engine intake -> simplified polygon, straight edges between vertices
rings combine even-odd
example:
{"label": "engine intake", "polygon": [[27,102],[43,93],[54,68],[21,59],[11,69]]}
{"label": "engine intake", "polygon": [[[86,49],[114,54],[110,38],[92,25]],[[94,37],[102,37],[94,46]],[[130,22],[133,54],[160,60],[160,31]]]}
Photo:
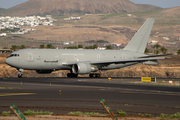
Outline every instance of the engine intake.
{"label": "engine intake", "polygon": [[98,70],[98,68],[94,67],[93,68],[90,64],[86,63],[76,63],[78,64],[74,64],[72,67],[72,72],[75,74],[87,74],[91,72],[94,72]]}

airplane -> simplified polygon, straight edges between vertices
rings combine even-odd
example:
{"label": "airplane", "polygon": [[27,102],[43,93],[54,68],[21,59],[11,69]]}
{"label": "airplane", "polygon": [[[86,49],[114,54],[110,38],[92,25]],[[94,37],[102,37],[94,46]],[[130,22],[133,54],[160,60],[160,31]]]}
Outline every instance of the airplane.
{"label": "airplane", "polygon": [[89,74],[89,77],[101,77],[100,73],[96,73],[99,71],[104,71],[114,69],[120,69],[140,64],[151,65],[157,65],[159,64],[158,59],[165,59],[165,57],[158,57],[158,55],[153,56],[149,56],[145,54],[144,53],[154,22],[154,18],[148,18],[146,21],[130,41],[127,45],[126,47],[121,50],[101,50],[73,49],[26,49],[18,50],[14,52],[9,56],[5,59],[5,63],[12,67],[16,68],[18,71],[18,76],[19,78],[23,77],[23,73],[22,75],[23,70],[34,70],[38,73],[41,74],[45,74],[50,73],[54,71],[61,70],[68,70],[71,72],[67,74],[67,77],[78,77],[78,74]]}

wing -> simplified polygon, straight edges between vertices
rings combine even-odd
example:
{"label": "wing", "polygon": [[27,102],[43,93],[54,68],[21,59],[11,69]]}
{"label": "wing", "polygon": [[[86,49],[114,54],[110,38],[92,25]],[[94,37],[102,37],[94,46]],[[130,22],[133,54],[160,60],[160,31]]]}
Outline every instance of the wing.
{"label": "wing", "polygon": [[144,58],[130,59],[124,59],[113,61],[115,60],[109,60],[105,61],[107,60],[99,61],[77,61],[71,62],[63,63],[63,65],[73,65],[79,63],[88,63],[92,65],[102,65],[117,64],[121,64],[122,63],[123,64],[133,62],[137,62],[141,63],[147,61],[154,61],[160,59],[165,59],[165,57],[157,57],[155,58]]}
{"label": "wing", "polygon": [[[167,54],[157,55],[149,55],[138,57],[139,58],[145,58],[156,57],[165,56],[174,55],[171,53]],[[166,57],[164,58],[168,58],[170,57]]]}

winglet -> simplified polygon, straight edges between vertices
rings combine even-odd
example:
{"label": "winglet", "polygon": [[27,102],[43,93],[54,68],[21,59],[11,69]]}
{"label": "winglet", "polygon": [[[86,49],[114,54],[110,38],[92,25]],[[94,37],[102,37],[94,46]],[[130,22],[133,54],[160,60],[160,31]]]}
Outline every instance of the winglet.
{"label": "winglet", "polygon": [[123,50],[126,50],[135,52],[140,53],[144,53],[149,37],[151,32],[154,21],[154,18],[148,18],[146,21],[138,31],[127,45]]}

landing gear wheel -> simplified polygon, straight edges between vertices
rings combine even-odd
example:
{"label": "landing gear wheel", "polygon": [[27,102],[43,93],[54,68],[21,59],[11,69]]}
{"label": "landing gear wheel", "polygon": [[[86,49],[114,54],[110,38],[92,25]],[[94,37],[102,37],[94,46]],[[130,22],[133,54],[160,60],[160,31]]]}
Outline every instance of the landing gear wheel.
{"label": "landing gear wheel", "polygon": [[100,78],[100,74],[96,74],[96,77],[99,78]]}
{"label": "landing gear wheel", "polygon": [[92,78],[96,78],[96,74],[91,75],[94,77]]}
{"label": "landing gear wheel", "polygon": [[68,73],[67,76],[69,78],[77,78],[78,76],[78,74],[70,73]]}
{"label": "landing gear wheel", "polygon": [[91,78],[100,78],[100,74],[98,73],[90,73],[89,76]]}
{"label": "landing gear wheel", "polygon": [[69,73],[68,72],[67,77],[71,77],[71,74]]}
{"label": "landing gear wheel", "polygon": [[23,69],[17,69],[18,73],[18,78],[22,78],[23,76],[22,71],[23,73]]}
{"label": "landing gear wheel", "polygon": [[22,78],[23,76],[23,74],[18,74],[18,78]]}
{"label": "landing gear wheel", "polygon": [[89,74],[89,77],[92,78],[93,76],[93,74]]}
{"label": "landing gear wheel", "polygon": [[78,76],[78,74],[74,74],[74,77],[77,78]]}

